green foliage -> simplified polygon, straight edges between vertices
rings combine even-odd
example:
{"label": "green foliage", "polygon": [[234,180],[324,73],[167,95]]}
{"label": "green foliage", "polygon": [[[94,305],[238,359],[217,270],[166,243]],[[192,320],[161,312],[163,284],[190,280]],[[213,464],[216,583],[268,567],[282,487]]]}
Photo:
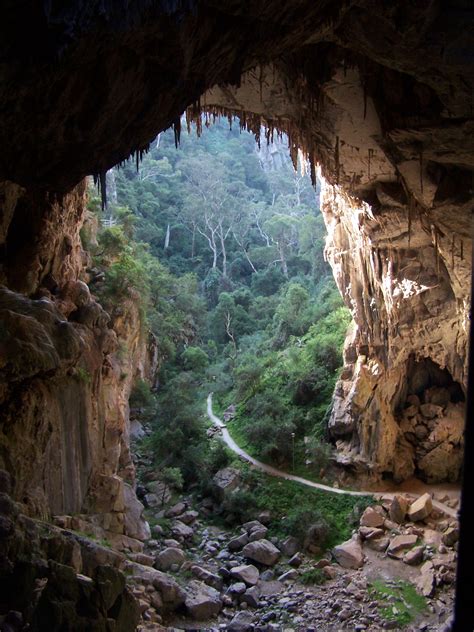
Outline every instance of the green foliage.
{"label": "green foliage", "polygon": [[85,384],[90,384],[92,379],[92,378],[88,370],[81,367],[77,367],[75,370],[75,376],[78,381]]}
{"label": "green foliage", "polygon": [[269,510],[272,517],[270,525],[270,534],[282,538],[290,534],[299,539],[303,543],[309,532],[309,541],[323,549],[329,549],[350,538],[352,531],[361,512],[375,501],[370,497],[354,497],[329,493],[306,487],[294,482],[275,478],[252,469],[247,465],[237,464],[242,471],[243,485],[241,489],[229,495],[225,502],[225,510],[235,516],[237,525],[248,519],[254,519],[260,510]]}
{"label": "green foliage", "polygon": [[325,575],[321,569],[316,568],[312,568],[312,569],[305,571],[301,574],[298,581],[304,585],[321,585],[325,583],[327,579]]}
{"label": "green foliage", "polygon": [[161,473],[161,478],[164,483],[172,487],[178,491],[182,490],[184,482],[182,474],[180,469],[176,467],[165,467]]}
{"label": "green foliage", "polygon": [[209,365],[209,359],[205,351],[198,347],[188,347],[183,351],[182,356],[183,363],[186,370],[195,371],[200,372]]}
{"label": "green foliage", "polygon": [[154,401],[154,397],[149,384],[141,379],[139,379],[134,383],[129,400],[130,406],[133,408],[147,408],[153,405]]}
{"label": "green foliage", "polygon": [[369,588],[369,593],[372,599],[376,599],[379,603],[379,610],[381,615],[388,621],[398,624],[398,626],[403,627],[409,624],[415,619],[417,615],[421,614],[427,610],[427,600],[422,596],[417,593],[415,588],[411,583],[401,580],[397,581],[393,581],[374,580]]}

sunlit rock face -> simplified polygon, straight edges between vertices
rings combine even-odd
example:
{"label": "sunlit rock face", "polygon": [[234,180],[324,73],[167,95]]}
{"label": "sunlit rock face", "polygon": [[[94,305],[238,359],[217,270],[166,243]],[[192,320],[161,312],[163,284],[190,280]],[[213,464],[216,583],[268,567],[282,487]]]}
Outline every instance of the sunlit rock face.
{"label": "sunlit rock face", "polygon": [[397,482],[417,474],[429,482],[456,481],[461,469],[465,388],[467,377],[467,349],[471,246],[469,230],[470,206],[442,200],[431,209],[413,206],[410,210],[390,197],[390,189],[380,189],[380,203],[376,206],[359,205],[327,184],[322,189],[323,212],[328,230],[326,253],[342,295],[353,315],[355,324],[346,341],[344,354],[345,365],[336,389],[329,429],[337,444],[339,462],[361,467],[376,475],[390,473]]}
{"label": "sunlit rock face", "polygon": [[[129,449],[128,400],[133,380],[137,377],[146,378],[154,374],[158,360],[155,345],[149,341],[143,329],[137,304],[133,297],[117,306],[110,316],[93,297],[87,284],[91,280],[88,271],[89,257],[80,244],[79,232],[85,212],[85,184],[81,185],[61,200],[55,199],[44,214],[36,213],[31,199],[24,203],[25,193],[12,185],[5,187],[12,207],[12,222],[5,232],[9,235],[15,234],[16,249],[9,250],[3,280],[15,290],[0,285],[0,467],[10,472],[13,483],[13,495],[30,515],[46,517],[56,514],[87,514],[92,521],[106,531],[142,539],[150,534],[137,509],[137,501],[127,484],[134,485],[134,469]],[[24,208],[31,209],[31,222],[36,222],[39,235],[30,246],[19,238],[22,228],[28,236],[30,228]],[[22,223],[12,229],[17,217]],[[16,290],[31,291],[31,297]]]}

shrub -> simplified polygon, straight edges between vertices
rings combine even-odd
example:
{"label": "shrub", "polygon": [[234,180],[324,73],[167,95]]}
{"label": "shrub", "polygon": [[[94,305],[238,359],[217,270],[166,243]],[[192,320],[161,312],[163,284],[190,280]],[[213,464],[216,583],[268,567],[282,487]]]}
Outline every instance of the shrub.
{"label": "shrub", "polygon": [[302,573],[299,579],[300,582],[305,585],[320,585],[324,583],[327,579],[322,570],[317,568],[314,568],[309,570]]}

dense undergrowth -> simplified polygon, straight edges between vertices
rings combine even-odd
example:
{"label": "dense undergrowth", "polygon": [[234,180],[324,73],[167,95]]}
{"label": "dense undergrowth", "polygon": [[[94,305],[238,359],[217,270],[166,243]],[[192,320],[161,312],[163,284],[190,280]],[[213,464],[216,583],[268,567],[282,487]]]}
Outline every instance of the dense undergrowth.
{"label": "dense undergrowth", "polygon": [[[317,476],[327,463],[331,449],[325,438],[325,420],[341,361],[341,349],[349,318],[323,256],[324,226],[318,207],[318,196],[307,177],[294,173],[284,147],[257,153],[253,138],[218,124],[199,139],[193,135],[183,138],[181,148],[176,151],[172,134],[161,134],[137,172],[131,163],[109,174],[109,196],[114,202],[103,212],[97,199],[92,197],[89,208],[100,224],[97,243],[85,229],[82,236],[100,273],[92,288],[112,314],[124,300],[132,300],[139,306],[144,328],[151,329],[158,342],[161,359],[158,388],[153,392],[137,380],[131,402],[154,427],[147,446],[164,476],[173,485],[205,494],[214,473],[232,460],[221,443],[207,438],[204,411],[206,394],[213,390],[216,406],[237,405],[230,431],[256,456],[305,475]],[[349,535],[353,499],[322,494],[244,470],[245,484],[229,513],[242,521],[254,507],[270,509],[275,517],[274,530],[297,529],[298,524],[320,522],[326,544]]]}

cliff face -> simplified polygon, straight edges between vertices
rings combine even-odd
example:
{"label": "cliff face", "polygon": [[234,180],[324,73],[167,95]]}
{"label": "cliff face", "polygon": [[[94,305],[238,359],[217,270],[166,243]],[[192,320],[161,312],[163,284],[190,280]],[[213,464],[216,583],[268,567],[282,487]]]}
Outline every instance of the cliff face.
{"label": "cliff face", "polygon": [[[141,506],[133,493],[134,469],[129,450],[128,400],[134,379],[138,377],[147,378],[156,371],[156,353],[141,325],[138,309],[133,299],[120,304],[112,320],[90,293],[86,268],[88,257],[81,247],[79,233],[85,210],[85,184],[81,185],[60,201],[55,200],[41,216],[38,239],[33,240],[34,246],[22,253],[23,242],[19,238],[22,229],[29,230],[25,216],[21,225],[19,218],[29,204],[16,187],[5,188],[12,207],[12,222],[5,229],[8,244],[7,261],[2,273],[9,286],[31,295],[0,287],[0,370],[2,386],[0,392],[0,467],[10,472],[13,482],[13,496],[30,515],[48,517],[55,514],[87,514],[88,520],[108,531],[140,539],[148,535],[148,527],[141,518]],[[10,248],[13,233],[19,246],[16,252]]]}
{"label": "cliff face", "polygon": [[400,481],[416,473],[429,482],[457,480],[462,462],[462,439],[464,424],[464,400],[467,377],[467,349],[471,248],[469,223],[470,205],[459,202],[453,220],[454,200],[439,200],[428,211],[416,205],[408,209],[391,197],[389,188],[379,189],[380,204],[376,210],[358,205],[326,184],[323,190],[323,212],[328,230],[326,253],[341,292],[354,317],[354,326],[345,343],[345,366],[337,386],[329,428],[337,442],[339,462],[362,467],[377,475],[390,472],[396,481]]}

